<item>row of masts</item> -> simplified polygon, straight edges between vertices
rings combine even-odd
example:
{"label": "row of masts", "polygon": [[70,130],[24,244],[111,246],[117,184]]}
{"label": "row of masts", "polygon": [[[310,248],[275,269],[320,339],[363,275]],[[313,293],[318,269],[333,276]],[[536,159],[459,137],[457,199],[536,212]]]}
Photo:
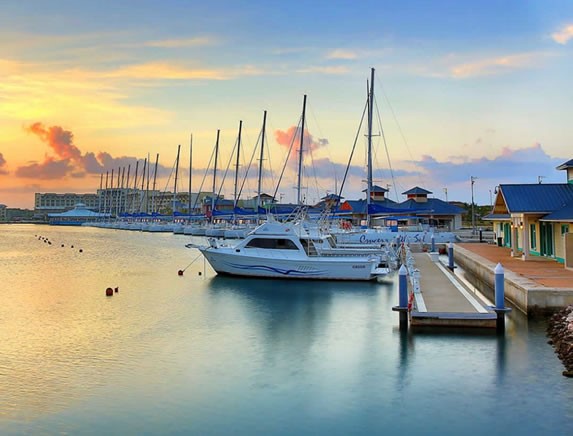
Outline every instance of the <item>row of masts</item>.
{"label": "row of masts", "polygon": [[[150,206],[150,168],[149,155],[143,161],[143,168],[141,174],[141,190],[138,184],[138,177],[139,159],[136,164],[132,189],[130,185],[131,163],[127,168],[127,178],[125,174],[125,167],[118,169],[114,182],[114,170],[105,173],[105,191],[103,183],[103,172],[100,178],[100,192],[104,192],[100,197],[100,212],[118,215],[122,213],[148,213],[158,212],[156,203],[157,195],[156,186],[159,154],[156,155],[153,177]],[[374,68],[372,68],[368,92],[367,110],[367,201],[370,206],[373,187],[372,166],[372,137],[374,94]],[[303,162],[305,118],[307,95],[304,95],[302,113],[300,121],[300,134],[298,154],[297,197],[297,205],[303,206],[302,168]],[[237,208],[241,189],[239,185],[239,166],[242,130],[242,119],[239,124],[236,148],[234,183],[233,208]],[[257,185],[256,210],[261,206],[261,195],[266,124],[267,111],[264,111],[259,162],[259,168]],[[217,130],[214,152],[211,204],[211,211],[215,210],[219,193],[217,193],[217,166],[219,150],[220,130]],[[188,212],[190,215],[197,205],[192,203],[193,135],[190,138],[188,200]],[[177,150],[172,207],[173,217],[177,211],[177,203],[178,173],[181,144]],[[276,196],[280,182],[280,177],[273,197]],[[290,154],[290,149],[285,164]]]}

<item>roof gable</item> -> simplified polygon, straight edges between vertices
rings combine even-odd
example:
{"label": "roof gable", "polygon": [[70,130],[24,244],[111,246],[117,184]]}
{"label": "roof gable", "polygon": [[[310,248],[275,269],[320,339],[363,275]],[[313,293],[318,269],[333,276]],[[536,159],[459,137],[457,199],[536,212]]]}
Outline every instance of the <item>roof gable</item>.
{"label": "roof gable", "polygon": [[416,187],[410,189],[402,193],[402,195],[409,195],[418,194],[416,195],[423,194],[432,194],[432,192],[416,186]]}
{"label": "roof gable", "polygon": [[556,167],[557,170],[563,170],[569,168],[573,168],[573,159],[570,160]]}
{"label": "roof gable", "polygon": [[566,204],[573,199],[573,184],[509,184],[507,185],[500,185],[500,190],[510,213],[530,212],[531,213],[550,213],[562,208]]}
{"label": "roof gable", "polygon": [[415,213],[420,213],[436,215],[457,215],[465,213],[464,209],[446,202],[440,199],[434,198],[429,198],[427,202],[419,203],[412,199],[407,200],[399,204],[398,207],[402,209],[408,209]]}

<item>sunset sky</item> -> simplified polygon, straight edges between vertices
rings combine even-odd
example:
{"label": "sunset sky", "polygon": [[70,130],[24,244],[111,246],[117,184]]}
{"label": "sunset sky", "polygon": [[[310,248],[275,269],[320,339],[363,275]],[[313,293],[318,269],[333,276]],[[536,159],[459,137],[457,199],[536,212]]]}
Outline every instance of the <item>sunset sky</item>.
{"label": "sunset sky", "polygon": [[[173,170],[178,144],[182,145],[180,190],[187,190],[189,171],[189,141],[193,134],[193,192],[199,189],[208,168],[218,128],[221,132],[219,170],[223,176],[237,137],[239,121],[243,120],[241,179],[254,151],[266,109],[268,150],[265,154],[265,192],[273,194],[302,110],[303,95],[307,95],[304,185],[308,203],[339,189],[359,127],[371,68],[375,68],[376,121],[375,131],[374,183],[390,188],[389,198],[403,200],[402,192],[416,185],[432,191],[434,197],[451,200],[471,201],[470,177],[477,177],[474,187],[476,203],[488,205],[496,184],[565,182],[565,175],[554,168],[573,157],[573,4],[570,0],[444,1],[227,1],[29,1],[3,1],[0,22],[0,203],[12,207],[33,208],[35,192],[96,192],[102,174],[143,161],[149,154],[152,163],[159,152],[158,190],[173,190]],[[365,176],[365,139],[361,132],[342,195],[349,199],[361,199]],[[294,151],[278,189],[284,201],[296,199],[296,157]],[[241,195],[249,198],[256,193],[256,162]],[[227,198],[233,196],[233,165],[221,189]],[[202,190],[212,189],[208,175]]]}

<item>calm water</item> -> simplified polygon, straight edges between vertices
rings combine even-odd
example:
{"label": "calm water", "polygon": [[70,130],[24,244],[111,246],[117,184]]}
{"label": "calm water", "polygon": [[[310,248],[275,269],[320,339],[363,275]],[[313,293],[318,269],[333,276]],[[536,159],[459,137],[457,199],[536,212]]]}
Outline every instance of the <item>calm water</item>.
{"label": "calm water", "polygon": [[[573,380],[562,377],[563,366],[546,342],[544,322],[529,321],[515,312],[509,317],[505,339],[494,335],[402,334],[398,329],[398,315],[390,310],[397,302],[395,279],[385,283],[294,282],[216,277],[199,258],[181,277],[176,274],[193,260],[198,252],[183,248],[189,237],[87,228],[64,228],[24,225],[1,225],[0,236],[0,434],[391,434],[573,434]],[[105,298],[105,288],[118,286],[120,293]],[[52,245],[40,241],[37,236],[48,237]]]}

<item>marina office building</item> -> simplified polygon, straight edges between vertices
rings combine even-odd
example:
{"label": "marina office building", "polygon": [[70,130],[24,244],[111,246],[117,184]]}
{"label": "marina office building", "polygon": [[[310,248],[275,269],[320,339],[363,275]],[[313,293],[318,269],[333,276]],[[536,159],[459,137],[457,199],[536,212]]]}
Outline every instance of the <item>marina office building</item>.
{"label": "marina office building", "polygon": [[555,169],[567,171],[567,183],[545,184],[502,184],[498,186],[492,213],[483,218],[492,222],[498,245],[511,248],[512,257],[520,257],[524,260],[529,260],[537,256],[552,258],[568,267],[573,269],[573,159],[560,165]]}

